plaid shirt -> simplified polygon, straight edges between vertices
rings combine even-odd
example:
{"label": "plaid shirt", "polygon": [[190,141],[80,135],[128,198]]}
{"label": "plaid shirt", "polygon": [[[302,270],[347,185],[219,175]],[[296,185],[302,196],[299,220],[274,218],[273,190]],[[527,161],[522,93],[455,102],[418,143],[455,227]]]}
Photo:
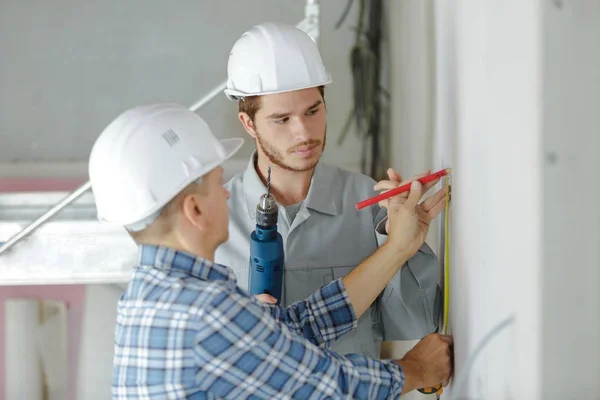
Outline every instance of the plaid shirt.
{"label": "plaid shirt", "polygon": [[333,341],[357,326],[356,317],[341,280],[333,281],[305,301],[297,302],[286,309],[261,303],[237,287],[233,272],[228,268],[185,253],[162,247],[140,246],[139,264],[127,289],[119,301],[115,340],[115,351],[112,394],[114,399],[302,399],[343,398],[373,399],[398,398],[405,382],[402,369],[392,361],[373,360],[357,354],[342,356],[327,349]]}

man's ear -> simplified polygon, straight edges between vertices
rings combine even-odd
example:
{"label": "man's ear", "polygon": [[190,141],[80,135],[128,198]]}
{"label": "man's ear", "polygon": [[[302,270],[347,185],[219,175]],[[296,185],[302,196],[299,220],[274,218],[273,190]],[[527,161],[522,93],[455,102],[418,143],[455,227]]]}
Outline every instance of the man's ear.
{"label": "man's ear", "polygon": [[199,229],[206,230],[207,228],[205,217],[206,212],[205,212],[203,204],[203,196],[198,194],[187,194],[183,199],[181,205],[183,214],[190,224]]}
{"label": "man's ear", "polygon": [[239,112],[238,117],[244,128],[249,135],[255,139],[256,139],[257,136],[256,131],[253,120],[250,118],[248,114],[244,112]]}

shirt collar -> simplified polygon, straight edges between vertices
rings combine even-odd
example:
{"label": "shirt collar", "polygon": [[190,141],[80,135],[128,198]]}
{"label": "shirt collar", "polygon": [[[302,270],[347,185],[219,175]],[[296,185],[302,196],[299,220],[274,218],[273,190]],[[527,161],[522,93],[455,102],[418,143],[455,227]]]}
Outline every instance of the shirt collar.
{"label": "shirt collar", "polygon": [[[339,179],[336,168],[327,165],[319,161],[315,168],[307,196],[305,200],[306,207],[325,214],[336,215],[341,208],[341,197],[335,195],[337,187],[335,178]],[[266,193],[266,188],[259,176],[255,168],[255,158],[257,155],[256,150],[251,156],[247,167],[243,175],[243,188],[249,215],[252,219],[256,219],[256,207],[262,195]]]}
{"label": "shirt collar", "polygon": [[143,266],[147,266],[161,270],[169,271],[176,270],[200,279],[208,281],[223,280],[236,282],[235,276],[231,269],[224,266],[199,257],[187,252],[175,250],[167,247],[150,245],[140,245],[138,248],[138,265]]}

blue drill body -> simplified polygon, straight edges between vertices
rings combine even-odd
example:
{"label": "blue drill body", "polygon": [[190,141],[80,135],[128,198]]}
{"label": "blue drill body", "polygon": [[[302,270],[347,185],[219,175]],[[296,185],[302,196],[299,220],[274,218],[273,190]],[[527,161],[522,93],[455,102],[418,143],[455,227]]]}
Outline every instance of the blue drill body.
{"label": "blue drill body", "polygon": [[279,305],[281,301],[283,280],[284,253],[283,242],[281,234],[277,230],[278,207],[273,197],[267,193],[261,197],[260,201],[257,207],[257,222],[255,230],[251,233],[250,242],[249,279],[249,290],[250,294],[254,295],[266,293],[276,298]]}

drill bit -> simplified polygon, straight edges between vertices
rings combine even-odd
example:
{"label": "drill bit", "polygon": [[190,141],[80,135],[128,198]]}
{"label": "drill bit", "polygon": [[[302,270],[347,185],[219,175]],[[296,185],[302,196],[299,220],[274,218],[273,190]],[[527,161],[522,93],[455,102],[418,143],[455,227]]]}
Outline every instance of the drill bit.
{"label": "drill bit", "polygon": [[271,174],[271,164],[270,162],[268,166],[267,177],[267,196],[271,195],[270,194],[270,190]]}

